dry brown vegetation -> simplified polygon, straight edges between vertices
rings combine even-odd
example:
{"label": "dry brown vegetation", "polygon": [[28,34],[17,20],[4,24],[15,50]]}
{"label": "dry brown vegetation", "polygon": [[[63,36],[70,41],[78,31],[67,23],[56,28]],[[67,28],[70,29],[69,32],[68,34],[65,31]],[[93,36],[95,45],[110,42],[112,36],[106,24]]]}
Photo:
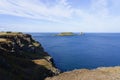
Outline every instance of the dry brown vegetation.
{"label": "dry brown vegetation", "polygon": [[75,70],[68,72],[66,72],[54,77],[48,78],[45,80],[120,80],[120,67],[103,67],[99,68],[92,70],[85,69]]}
{"label": "dry brown vegetation", "polygon": [[56,68],[48,61],[45,59],[34,59],[36,60],[32,60],[35,64],[44,66],[46,69],[51,70],[54,72],[56,72]]}

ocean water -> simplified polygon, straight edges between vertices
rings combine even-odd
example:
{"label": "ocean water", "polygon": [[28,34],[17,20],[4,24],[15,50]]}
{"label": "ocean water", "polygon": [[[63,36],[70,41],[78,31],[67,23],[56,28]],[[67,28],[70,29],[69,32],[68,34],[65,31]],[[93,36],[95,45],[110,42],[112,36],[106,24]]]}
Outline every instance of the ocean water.
{"label": "ocean water", "polygon": [[57,67],[62,71],[68,71],[76,69],[86,68],[89,69],[93,69],[99,67],[117,66],[119,66],[120,64],[120,33],[85,33],[85,35],[79,36],[81,35],[75,36],[55,36],[56,33],[30,33],[35,39],[41,43],[47,53],[48,52],[54,59],[54,61]]}

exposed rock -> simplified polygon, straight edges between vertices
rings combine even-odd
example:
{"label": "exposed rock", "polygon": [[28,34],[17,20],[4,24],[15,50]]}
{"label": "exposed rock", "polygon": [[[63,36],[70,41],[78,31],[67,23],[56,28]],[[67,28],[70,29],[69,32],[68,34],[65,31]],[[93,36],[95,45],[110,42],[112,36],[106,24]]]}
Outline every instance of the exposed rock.
{"label": "exposed rock", "polygon": [[82,32],[81,31],[79,35],[84,35],[86,34]]}
{"label": "exposed rock", "polygon": [[52,60],[52,57],[47,53],[44,50],[40,43],[34,40],[31,36],[32,35],[20,33],[14,32],[1,32],[0,35],[0,80],[42,80],[47,77],[53,76],[59,73],[59,70],[55,68],[55,66]]}

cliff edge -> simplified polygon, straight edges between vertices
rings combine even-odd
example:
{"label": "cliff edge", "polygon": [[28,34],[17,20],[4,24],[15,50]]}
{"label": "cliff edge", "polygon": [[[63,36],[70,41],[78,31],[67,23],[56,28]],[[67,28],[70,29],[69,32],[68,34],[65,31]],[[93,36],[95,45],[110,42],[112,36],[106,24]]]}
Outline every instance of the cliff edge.
{"label": "cliff edge", "polygon": [[0,32],[0,80],[44,80],[44,78],[48,77],[53,76],[59,73],[59,70],[55,68],[52,57],[46,52],[44,50],[40,43],[34,40],[31,36],[32,35],[20,33],[14,32]]}

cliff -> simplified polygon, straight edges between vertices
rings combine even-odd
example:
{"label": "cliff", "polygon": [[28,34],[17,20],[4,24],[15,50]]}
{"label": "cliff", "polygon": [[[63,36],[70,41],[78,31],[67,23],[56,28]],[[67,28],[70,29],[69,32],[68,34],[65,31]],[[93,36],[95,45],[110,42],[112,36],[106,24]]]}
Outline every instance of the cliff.
{"label": "cliff", "polygon": [[61,74],[60,74],[57,76],[56,76],[49,78],[45,79],[48,80],[120,80],[120,67],[103,67],[99,68],[91,70],[86,69],[74,70],[69,72],[65,72]]}
{"label": "cliff", "polygon": [[52,57],[46,52],[44,50],[40,43],[34,40],[31,36],[32,35],[20,33],[14,32],[0,32],[0,80],[42,80],[47,77],[53,76],[59,73],[59,70],[55,68]]}

